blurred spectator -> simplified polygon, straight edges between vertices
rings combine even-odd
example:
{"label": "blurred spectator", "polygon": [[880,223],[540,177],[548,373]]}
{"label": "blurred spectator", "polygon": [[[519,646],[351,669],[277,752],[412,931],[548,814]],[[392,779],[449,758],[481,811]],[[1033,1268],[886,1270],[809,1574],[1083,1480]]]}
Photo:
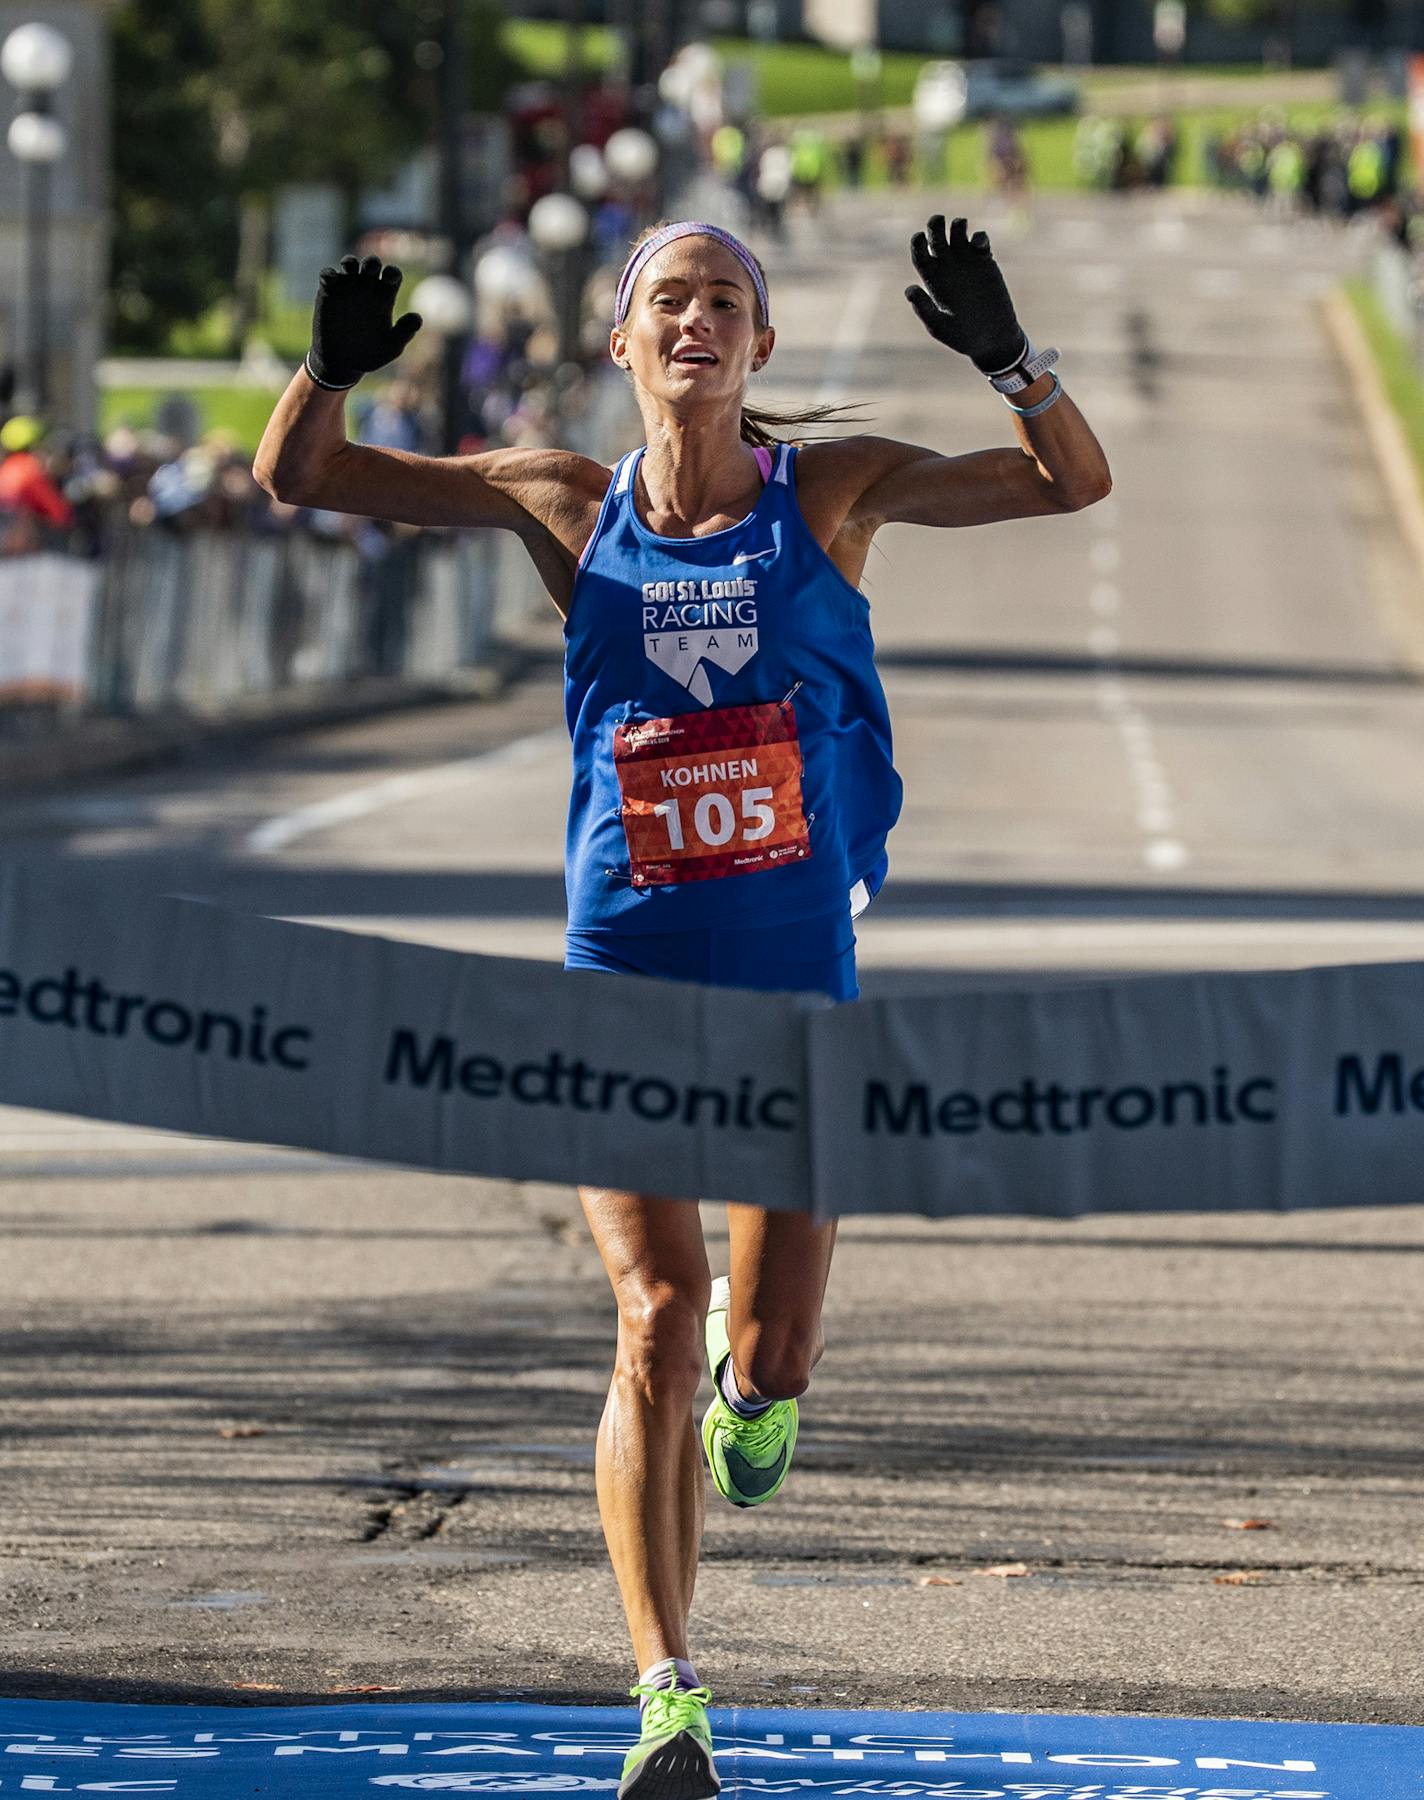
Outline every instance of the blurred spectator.
{"label": "blurred spectator", "polygon": [[[90,558],[104,556],[126,529],[260,534],[300,532],[351,543],[361,561],[371,665],[382,670],[401,667],[407,626],[404,608],[413,560],[412,530],[275,501],[254,481],[251,452],[223,431],[201,432],[197,403],[179,388],[158,397],[155,425],[113,427],[102,438],[54,431],[47,438],[42,421],[17,415],[0,424],[0,554],[22,554],[49,546]],[[548,446],[566,422],[586,410],[588,376],[605,359],[611,288],[638,224],[627,196],[608,194],[594,213],[579,369],[556,378],[557,340],[539,294],[536,264],[528,258],[536,302],[529,306],[508,294],[486,301],[461,365],[461,454],[505,445]],[[353,402],[354,436],[363,443],[420,454],[433,442],[437,369],[409,358],[387,383],[364,386]],[[758,197],[773,227],[791,183],[787,146],[766,145],[746,172],[748,182],[783,164],[779,198]],[[516,255],[528,237],[516,219],[492,233],[493,244]]]}
{"label": "blurred spectator", "polygon": [[1169,115],[1160,114],[1143,126],[1138,138],[1138,155],[1144,182],[1150,187],[1160,190],[1170,185],[1174,178],[1179,144],[1179,135],[1174,121]]}
{"label": "blurred spectator", "polygon": [[48,526],[68,527],[74,524],[74,511],[52,477],[51,460],[43,451],[45,427],[41,420],[25,415],[15,415],[0,428],[0,449],[6,453],[0,464],[0,508]]}
{"label": "blurred spectator", "polygon": [[417,453],[428,447],[429,434],[420,389],[414,381],[398,375],[382,390],[376,390],[358,423],[358,440],[365,444]]}
{"label": "blurred spectator", "polygon": [[765,145],[759,158],[754,188],[762,223],[775,239],[782,240],[785,234],[784,211],[792,185],[791,158],[788,146],[778,141],[772,141]]}
{"label": "blurred spectator", "polygon": [[906,134],[895,133],[886,136],[884,147],[887,172],[892,185],[899,187],[906,186],[910,179],[912,160],[911,139]]}
{"label": "blurred spectator", "polygon": [[1304,188],[1306,164],[1306,153],[1297,139],[1286,136],[1273,145],[1268,152],[1266,170],[1272,215],[1282,220],[1292,218],[1298,213]]}
{"label": "blurred spectator", "polygon": [[745,187],[749,150],[746,133],[736,123],[724,122],[713,131],[710,143],[710,151],[713,170],[726,185],[742,191]]}
{"label": "blurred spectator", "polygon": [[1028,179],[1028,165],[1019,135],[1011,119],[1005,115],[997,115],[988,126],[986,146],[990,192],[1014,208],[1022,206],[1027,199]]}
{"label": "blurred spectator", "polygon": [[[1295,128],[1281,109],[1269,109],[1250,122],[1207,134],[1203,140],[1204,174],[1212,185],[1250,194],[1261,201],[1271,217],[1284,221],[1299,218],[1345,221],[1376,213],[1384,230],[1408,232],[1416,210],[1412,201],[1399,200],[1405,134],[1395,120],[1340,113],[1331,123]],[[1074,142],[1074,166],[1083,184],[1122,191],[1145,184],[1159,189],[1174,180],[1180,140],[1174,120],[1161,114],[1136,133],[1118,121],[1088,116],[1079,121]]]}
{"label": "blurred spectator", "polygon": [[815,126],[800,126],[793,132],[790,142],[790,168],[792,193],[811,212],[818,211],[830,167],[830,148],[824,133]]}

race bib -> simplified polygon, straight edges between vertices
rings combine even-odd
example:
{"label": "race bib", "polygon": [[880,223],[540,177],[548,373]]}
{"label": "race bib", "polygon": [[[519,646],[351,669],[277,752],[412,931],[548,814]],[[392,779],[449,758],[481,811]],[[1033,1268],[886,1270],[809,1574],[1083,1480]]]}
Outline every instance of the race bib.
{"label": "race bib", "polygon": [[673,884],[749,873],[808,858],[811,854],[801,788],[802,759],[794,709],[789,701],[729,707],[618,726],[614,736],[614,757],[622,795],[621,814],[629,851],[631,880],[637,886]]}

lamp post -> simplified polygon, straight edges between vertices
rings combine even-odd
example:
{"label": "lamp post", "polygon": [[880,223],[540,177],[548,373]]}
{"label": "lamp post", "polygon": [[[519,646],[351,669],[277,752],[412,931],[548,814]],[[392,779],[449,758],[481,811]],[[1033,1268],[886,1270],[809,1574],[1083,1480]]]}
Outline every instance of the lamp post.
{"label": "lamp post", "polygon": [[22,167],[24,255],[16,397],[16,410],[43,414],[49,399],[49,304],[48,285],[49,169],[66,151],[68,134],[51,112],[53,94],[69,77],[74,55],[68,39],[52,26],[34,21],[12,30],[0,46],[0,73],[20,93],[21,109],[9,126],[6,143]]}
{"label": "lamp post", "polygon": [[585,275],[584,260],[590,222],[586,208],[569,193],[555,192],[543,196],[529,209],[528,228],[531,239],[550,258],[557,338],[556,368],[552,385],[552,425],[556,442],[562,437],[565,390],[577,378],[582,302]]}
{"label": "lamp post", "polygon": [[[458,447],[462,422],[459,416],[462,394],[459,379],[459,356],[474,319],[474,297],[463,282],[450,274],[434,273],[419,282],[411,295],[410,306],[441,340],[441,398],[440,421],[441,453],[450,456]],[[455,364],[453,381],[450,369],[453,360]]]}
{"label": "lamp post", "polygon": [[557,358],[559,368],[577,361],[579,350],[579,332],[582,286],[579,254],[589,235],[589,216],[583,205],[570,194],[555,192],[541,197],[529,211],[528,228],[533,242],[550,257],[553,273],[553,288],[558,343]]}
{"label": "lamp post", "polygon": [[612,133],[604,146],[603,156],[609,175],[631,194],[641,193],[651,181],[659,161],[659,145],[650,133],[635,126],[626,126]]}

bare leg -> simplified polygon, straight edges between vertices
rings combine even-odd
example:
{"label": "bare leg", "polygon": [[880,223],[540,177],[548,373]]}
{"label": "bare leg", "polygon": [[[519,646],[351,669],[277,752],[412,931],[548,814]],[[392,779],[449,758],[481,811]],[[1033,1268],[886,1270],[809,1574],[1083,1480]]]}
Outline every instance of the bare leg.
{"label": "bare leg", "polygon": [[728,1327],[738,1388],[746,1398],[787,1399],[803,1393],[824,1348],[821,1313],[836,1232],[835,1221],[819,1225],[806,1213],[773,1211],[734,1203],[727,1208],[731,1251],[731,1305]]}
{"label": "bare leg", "polygon": [[687,1628],[695,1581],[705,1501],[701,1450],[692,1411],[703,1363],[703,1329],[711,1286],[699,1214],[694,1204],[606,1189],[580,1188],[580,1198],[619,1308],[616,1362],[597,1442],[596,1476],[601,1521],[640,1671],[667,1657],[688,1657]]}

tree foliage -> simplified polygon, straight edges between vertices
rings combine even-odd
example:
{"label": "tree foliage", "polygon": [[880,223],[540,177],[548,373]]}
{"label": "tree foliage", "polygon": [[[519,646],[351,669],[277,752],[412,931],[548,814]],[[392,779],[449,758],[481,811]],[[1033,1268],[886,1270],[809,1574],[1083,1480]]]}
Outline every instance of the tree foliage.
{"label": "tree foliage", "polygon": [[112,336],[120,349],[139,352],[161,349],[174,323],[203,313],[221,297],[231,277],[237,242],[236,188],[231,173],[220,162],[207,99],[199,85],[200,72],[214,61],[213,47],[195,8],[175,5],[173,0],[126,0],[113,19],[113,135]]}
{"label": "tree foliage", "polygon": [[[364,185],[382,183],[435,132],[443,0],[121,0],[115,11],[115,194],[114,286],[117,335],[127,348],[159,345],[174,322],[207,309],[234,281],[240,208],[288,183],[333,183],[353,199]],[[460,5],[466,43],[468,104],[475,110],[497,107],[509,80],[519,72],[499,50],[500,9],[496,0],[450,0]]]}

